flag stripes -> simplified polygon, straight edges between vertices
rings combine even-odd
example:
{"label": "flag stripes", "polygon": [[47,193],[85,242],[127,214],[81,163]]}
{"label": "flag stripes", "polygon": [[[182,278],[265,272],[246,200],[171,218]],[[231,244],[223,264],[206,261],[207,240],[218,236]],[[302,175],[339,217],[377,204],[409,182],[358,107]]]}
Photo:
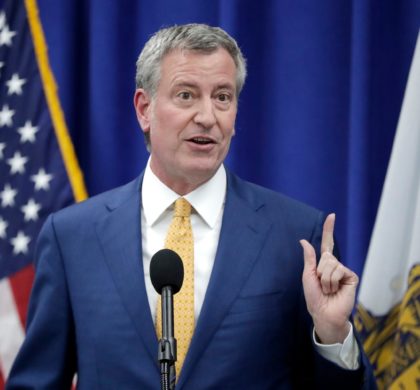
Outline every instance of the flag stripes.
{"label": "flag stripes", "polygon": [[24,338],[24,332],[19,313],[16,306],[12,289],[8,279],[4,279],[0,281],[0,294],[1,298],[0,313],[0,364],[4,377],[7,377],[10,371],[13,362]]}

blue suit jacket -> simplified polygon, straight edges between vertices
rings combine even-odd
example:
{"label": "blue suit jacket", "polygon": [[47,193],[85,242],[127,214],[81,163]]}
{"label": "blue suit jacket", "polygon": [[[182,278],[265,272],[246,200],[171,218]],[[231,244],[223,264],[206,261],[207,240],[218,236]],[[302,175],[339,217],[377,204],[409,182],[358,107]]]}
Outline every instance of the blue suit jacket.
{"label": "blue suit jacket", "polygon": [[[67,389],[76,370],[78,374],[78,389],[159,389],[160,379],[157,361],[157,340],[146,294],[142,261],[140,221],[141,177],[133,182],[63,210],[49,217],[39,237],[36,258],[36,276],[28,316],[27,337],[13,367],[7,388]],[[223,389],[356,388],[369,387],[371,372],[362,353],[360,370],[354,371],[343,370],[319,356],[314,350],[311,339],[312,324],[305,305],[301,280],[303,261],[299,239],[305,238],[319,248],[324,217],[320,212],[276,193],[241,180],[228,172],[228,188],[220,238],[213,270],[203,306],[183,369],[177,384],[177,389]]]}

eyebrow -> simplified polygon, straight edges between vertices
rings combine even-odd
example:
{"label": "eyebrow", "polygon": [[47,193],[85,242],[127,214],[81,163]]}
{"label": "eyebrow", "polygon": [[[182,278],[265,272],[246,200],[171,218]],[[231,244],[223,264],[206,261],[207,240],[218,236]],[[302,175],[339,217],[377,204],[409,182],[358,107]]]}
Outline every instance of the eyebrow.
{"label": "eyebrow", "polygon": [[221,89],[226,89],[230,90],[235,91],[235,86],[230,83],[223,83],[225,84],[221,84],[216,88]]}
{"label": "eyebrow", "polygon": [[[199,88],[198,84],[186,81],[181,81],[173,84],[173,87],[185,87],[194,89]],[[223,83],[216,86],[215,90],[224,89],[230,90],[231,91],[235,91],[235,86],[230,83]]]}
{"label": "eyebrow", "polygon": [[183,87],[194,88],[198,88],[198,86],[197,84],[188,82],[181,81],[173,84],[173,87]]}

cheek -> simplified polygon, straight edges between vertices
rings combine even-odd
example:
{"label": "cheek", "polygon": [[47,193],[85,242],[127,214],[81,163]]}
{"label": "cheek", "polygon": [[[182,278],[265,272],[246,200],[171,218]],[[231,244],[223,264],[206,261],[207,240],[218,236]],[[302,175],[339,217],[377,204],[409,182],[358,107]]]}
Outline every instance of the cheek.
{"label": "cheek", "polygon": [[234,125],[235,127],[235,123],[234,119],[232,120],[228,120],[224,122],[223,131],[224,136],[226,141],[230,143],[230,139],[235,135],[235,130]]}
{"label": "cheek", "polygon": [[179,136],[180,133],[188,127],[193,120],[193,115],[186,110],[167,109],[163,110],[160,110],[155,117],[154,126],[156,130],[168,137],[175,138],[173,137]]}
{"label": "cheek", "polygon": [[226,113],[226,115],[223,119],[223,125],[224,133],[225,137],[229,139],[235,135],[235,125],[236,113],[236,109],[228,113]]}

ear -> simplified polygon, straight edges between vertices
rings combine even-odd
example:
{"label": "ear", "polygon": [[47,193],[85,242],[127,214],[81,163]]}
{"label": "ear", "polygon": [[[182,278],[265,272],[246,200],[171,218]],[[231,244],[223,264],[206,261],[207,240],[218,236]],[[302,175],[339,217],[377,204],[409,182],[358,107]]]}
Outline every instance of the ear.
{"label": "ear", "polygon": [[151,99],[148,93],[144,89],[140,88],[135,91],[134,100],[134,104],[138,121],[144,133],[150,131]]}

